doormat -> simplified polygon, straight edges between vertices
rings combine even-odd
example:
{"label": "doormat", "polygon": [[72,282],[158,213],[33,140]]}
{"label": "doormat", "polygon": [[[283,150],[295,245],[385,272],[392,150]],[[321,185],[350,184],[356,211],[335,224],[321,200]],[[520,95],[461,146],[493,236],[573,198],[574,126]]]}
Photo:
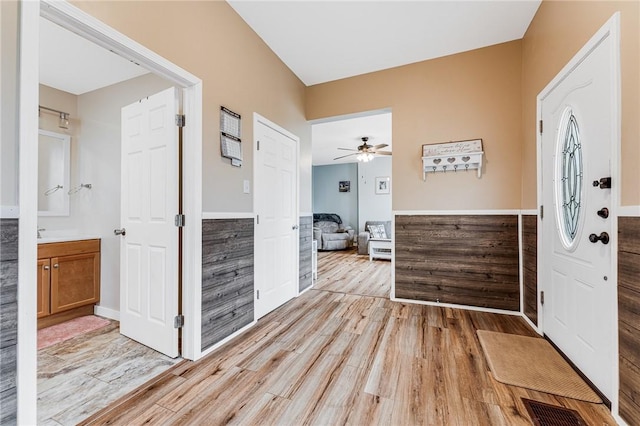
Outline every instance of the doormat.
{"label": "doormat", "polygon": [[507,384],[539,391],[593,403],[602,403],[601,399],[545,339],[482,330],[478,330],[477,334],[494,378],[498,381]]}
{"label": "doormat", "polygon": [[38,350],[43,349],[78,336],[98,329],[106,326],[110,324],[109,320],[92,315],[88,315],[70,320],[63,323],[48,327],[38,330]]}
{"label": "doormat", "polygon": [[534,425],[535,426],[587,426],[582,418],[577,411],[563,407],[544,403],[537,401],[521,398]]}

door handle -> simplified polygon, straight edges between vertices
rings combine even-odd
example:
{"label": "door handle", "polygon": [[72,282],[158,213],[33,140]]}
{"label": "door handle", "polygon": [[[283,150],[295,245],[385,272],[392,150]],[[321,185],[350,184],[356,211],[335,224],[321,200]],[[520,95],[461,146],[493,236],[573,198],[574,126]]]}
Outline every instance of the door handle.
{"label": "door handle", "polygon": [[125,236],[126,234],[126,229],[124,228],[120,229],[114,229],[114,235],[119,236],[117,235]]}
{"label": "door handle", "polygon": [[605,219],[608,218],[609,214],[609,212],[608,208],[604,207],[603,208],[597,211],[597,215],[600,217]]}
{"label": "door handle", "polygon": [[297,225],[293,225],[292,228],[292,230],[296,230],[300,227]]}
{"label": "door handle", "polygon": [[49,270],[51,268],[47,265],[46,265],[42,268],[45,270]]}
{"label": "door handle", "polygon": [[609,234],[606,232],[602,232],[599,236],[593,233],[589,235],[589,239],[592,243],[596,243],[600,240],[605,245],[609,243]]}
{"label": "door handle", "polygon": [[593,186],[595,187],[599,187],[601,189],[610,189],[611,187],[611,177],[605,177],[598,180],[594,180],[593,182]]}
{"label": "door handle", "polygon": [[53,265],[54,270],[55,269],[58,269],[59,265],[57,263]]}

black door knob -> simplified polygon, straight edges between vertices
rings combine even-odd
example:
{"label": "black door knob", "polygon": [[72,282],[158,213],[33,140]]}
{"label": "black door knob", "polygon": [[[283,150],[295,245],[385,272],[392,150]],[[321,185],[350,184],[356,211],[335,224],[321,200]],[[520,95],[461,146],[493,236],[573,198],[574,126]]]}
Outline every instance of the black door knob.
{"label": "black door knob", "polygon": [[608,218],[609,214],[609,212],[608,208],[604,207],[603,208],[597,211],[597,215],[600,217],[605,219]]}
{"label": "black door knob", "polygon": [[596,243],[600,240],[605,245],[609,243],[609,234],[606,232],[602,232],[599,236],[593,233],[589,235],[589,239],[591,243]]}
{"label": "black door knob", "polygon": [[594,180],[592,184],[594,187],[598,187],[602,189],[610,189],[611,187],[611,177],[605,177],[598,180]]}

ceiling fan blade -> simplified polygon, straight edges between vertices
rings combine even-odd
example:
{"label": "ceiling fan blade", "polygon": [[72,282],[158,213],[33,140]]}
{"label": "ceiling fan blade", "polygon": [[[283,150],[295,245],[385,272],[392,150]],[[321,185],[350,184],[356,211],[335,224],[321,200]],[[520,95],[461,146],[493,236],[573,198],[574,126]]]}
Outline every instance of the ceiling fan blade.
{"label": "ceiling fan blade", "polygon": [[343,156],[337,157],[332,160],[335,160],[341,159],[343,158],[354,155],[357,155],[357,153],[351,153],[353,154],[348,154]]}
{"label": "ceiling fan blade", "polygon": [[355,151],[359,151],[355,149],[341,148],[339,147],[336,149],[340,150]]}
{"label": "ceiling fan blade", "polygon": [[390,151],[377,151],[373,154],[380,155],[392,155],[392,152]]}
{"label": "ceiling fan blade", "polygon": [[372,147],[375,150],[386,147],[389,145],[387,144],[379,144]]}

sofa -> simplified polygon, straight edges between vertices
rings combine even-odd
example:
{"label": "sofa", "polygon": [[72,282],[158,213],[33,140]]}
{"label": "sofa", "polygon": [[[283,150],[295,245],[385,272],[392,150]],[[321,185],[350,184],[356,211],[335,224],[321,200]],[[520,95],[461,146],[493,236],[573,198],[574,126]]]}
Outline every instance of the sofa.
{"label": "sofa", "polygon": [[355,231],[349,226],[344,225],[339,215],[331,213],[313,213],[313,237],[317,242],[317,249],[326,251],[333,250],[343,250],[352,247],[354,241]]}
{"label": "sofa", "polygon": [[369,231],[369,225],[384,225],[385,234],[387,239],[391,239],[392,237],[391,221],[367,221],[364,226],[364,230],[358,234],[358,254],[363,255],[369,255],[369,239],[371,238],[371,234]]}

